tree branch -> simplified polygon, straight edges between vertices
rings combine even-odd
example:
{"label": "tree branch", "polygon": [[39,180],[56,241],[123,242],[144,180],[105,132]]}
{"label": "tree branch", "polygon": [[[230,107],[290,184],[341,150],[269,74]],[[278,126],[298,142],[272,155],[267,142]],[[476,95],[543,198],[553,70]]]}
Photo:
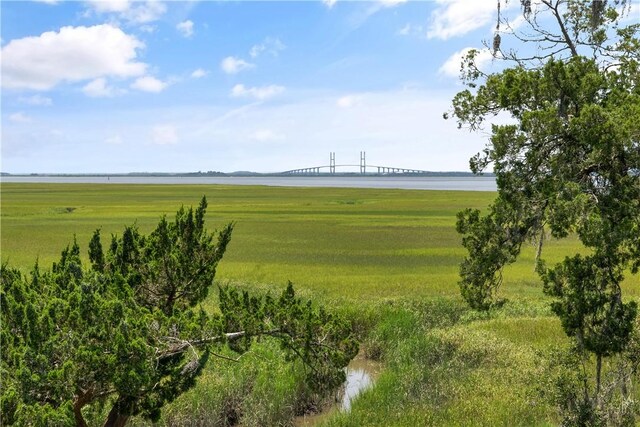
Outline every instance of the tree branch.
{"label": "tree branch", "polygon": [[554,7],[549,0],[541,0],[541,2],[551,9],[556,20],[559,26],[563,36],[565,42],[568,46],[571,51],[572,57],[577,57],[578,55],[577,49],[568,33],[558,9],[559,4],[560,6],[560,1],[558,1]]}

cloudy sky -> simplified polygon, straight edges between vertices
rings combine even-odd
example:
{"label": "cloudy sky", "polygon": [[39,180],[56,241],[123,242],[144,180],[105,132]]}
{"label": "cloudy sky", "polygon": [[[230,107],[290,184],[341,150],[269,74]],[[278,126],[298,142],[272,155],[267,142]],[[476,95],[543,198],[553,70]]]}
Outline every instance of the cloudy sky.
{"label": "cloudy sky", "polygon": [[[359,151],[366,151],[369,164],[439,171],[468,170],[468,158],[483,148],[486,135],[472,134],[441,118],[454,94],[463,88],[458,81],[460,53],[491,38],[491,29],[495,24],[495,0],[371,1],[210,2],[138,1],[63,1],[1,2],[2,72],[2,171],[12,173],[165,172],[250,170],[268,172],[329,164],[329,152],[336,152],[337,163],[359,163]],[[488,56],[483,65],[492,66]]]}

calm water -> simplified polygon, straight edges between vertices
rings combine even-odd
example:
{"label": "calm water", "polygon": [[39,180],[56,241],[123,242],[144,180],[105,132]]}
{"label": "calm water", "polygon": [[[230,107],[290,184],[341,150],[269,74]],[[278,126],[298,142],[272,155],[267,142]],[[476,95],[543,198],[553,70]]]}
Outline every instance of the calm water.
{"label": "calm water", "polygon": [[16,182],[25,183],[87,183],[120,184],[212,184],[235,185],[255,185],[305,187],[340,187],[363,188],[414,189],[421,190],[454,190],[477,191],[496,191],[495,177],[412,177],[369,176],[303,177],[179,177],[168,176],[164,177],[90,176],[71,177],[53,176],[5,176],[0,179],[2,183]]}
{"label": "calm water", "polygon": [[336,411],[342,411],[346,412],[350,411],[352,402],[360,393],[373,386],[381,371],[382,366],[380,362],[373,361],[365,358],[362,354],[358,354],[355,359],[351,361],[346,369],[347,378],[341,390],[337,395],[340,396],[332,407],[326,408],[320,413],[299,416],[294,418],[293,425],[296,427],[311,427],[320,424]]}

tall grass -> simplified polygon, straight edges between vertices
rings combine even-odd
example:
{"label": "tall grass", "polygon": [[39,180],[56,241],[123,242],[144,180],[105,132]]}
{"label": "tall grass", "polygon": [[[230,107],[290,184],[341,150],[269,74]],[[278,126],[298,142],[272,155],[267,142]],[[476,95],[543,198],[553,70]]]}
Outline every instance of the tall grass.
{"label": "tall grass", "polygon": [[[0,243],[1,259],[28,271],[38,256],[41,265],[51,264],[74,235],[85,252],[92,231],[100,227],[105,238],[134,222],[143,232],[149,232],[163,214],[171,215],[181,205],[195,205],[204,194],[210,202],[207,223],[211,229],[233,220],[237,223],[232,241],[216,275],[219,283],[232,284],[259,292],[278,291],[291,279],[299,293],[349,317],[368,357],[381,360],[386,367],[373,388],[354,401],[350,414],[333,413],[324,423],[335,426],[387,425],[545,425],[558,423],[555,407],[540,397],[539,388],[550,348],[568,345],[557,319],[551,314],[534,269],[535,248],[527,244],[518,262],[505,268],[503,294],[509,301],[499,310],[486,314],[469,311],[458,295],[458,265],[465,255],[455,228],[455,213],[465,207],[486,208],[495,194],[478,192],[321,188],[292,188],[196,185],[163,185],[3,184],[1,189]],[[161,425],[230,425],[236,422],[249,426],[288,425],[293,415],[322,404],[320,397],[310,395],[302,385],[302,366],[284,363],[277,347],[265,340],[236,363],[213,358],[196,387],[166,408]],[[547,242],[543,255],[552,262],[580,249],[576,239]],[[637,276],[623,283],[626,297],[638,298],[640,281]],[[214,311],[216,304],[214,292],[204,307]]]}
{"label": "tall grass", "polygon": [[[412,297],[457,296],[458,266],[464,255],[455,227],[455,213],[466,207],[485,208],[493,198],[493,193],[473,192],[328,188],[292,188],[227,186],[44,184],[4,184],[2,188],[1,239],[2,259],[28,270],[38,256],[42,265],[47,265],[56,260],[63,246],[71,241],[73,234],[84,249],[95,228],[101,228],[103,236],[121,232],[123,227],[135,222],[142,231],[149,231],[163,214],[172,215],[179,205],[195,205],[204,194],[209,200],[208,224],[212,229],[234,220],[237,224],[231,244],[219,270],[218,278],[226,281],[259,284],[282,284],[290,280],[320,296],[376,301],[385,298]],[[534,247],[526,246],[519,262],[507,269],[505,287],[506,296],[538,299],[541,295],[539,282],[534,272]],[[557,242],[551,241],[545,246],[545,256],[557,261],[576,246],[575,239]],[[637,296],[636,285],[628,288]],[[632,285],[640,283],[637,277]]]}
{"label": "tall grass", "polygon": [[[425,303],[406,302],[389,307],[370,335],[367,348],[371,356],[381,358],[386,366],[375,387],[365,392],[354,404],[350,413],[338,413],[323,424],[330,426],[347,426],[484,425],[488,426],[537,425],[550,425],[557,423],[556,410],[549,402],[542,401],[537,385],[537,378],[546,363],[543,350],[552,345],[567,344],[556,319],[543,315],[527,318],[513,317],[519,310],[504,308],[480,319],[455,300],[439,299]],[[539,333],[522,340],[522,334],[512,334],[513,329],[522,327],[522,321],[526,322],[525,330],[535,330]]]}

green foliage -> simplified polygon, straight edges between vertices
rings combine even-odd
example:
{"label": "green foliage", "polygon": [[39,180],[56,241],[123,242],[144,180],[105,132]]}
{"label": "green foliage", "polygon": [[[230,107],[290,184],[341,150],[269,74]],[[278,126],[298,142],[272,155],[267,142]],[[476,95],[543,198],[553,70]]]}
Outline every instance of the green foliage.
{"label": "green foliage", "polygon": [[358,352],[357,342],[352,338],[350,325],[344,318],[332,314],[321,308],[315,308],[310,301],[304,302],[301,298],[296,298],[293,287],[290,282],[279,298],[273,298],[268,295],[263,299],[252,297],[246,291],[241,293],[233,289],[220,289],[220,310],[225,314],[223,319],[225,330],[242,330],[246,333],[239,339],[229,343],[232,349],[242,353],[247,350],[253,336],[267,336],[279,338],[281,347],[289,361],[300,359],[309,370],[307,380],[312,389],[320,391],[332,390],[344,382],[344,371],[335,368],[344,368]]}
{"label": "green foliage", "polygon": [[637,232],[640,222],[640,143],[637,137],[640,125],[640,90],[636,84],[640,71],[638,63],[632,60],[622,62],[617,71],[602,71],[595,61],[577,57],[565,62],[551,60],[540,69],[529,70],[518,67],[490,76],[473,96],[468,90],[458,94],[454,103],[459,122],[476,126],[489,114],[506,110],[519,125],[493,125],[491,145],[472,160],[472,169],[479,171],[491,163],[497,176],[499,194],[488,215],[481,217],[478,211],[468,210],[458,214],[458,231],[464,234],[463,243],[470,253],[461,268],[463,295],[473,307],[486,308],[491,305],[503,266],[514,261],[523,242],[538,238],[546,227],[554,238],[562,238],[575,231],[583,244],[595,252],[591,261],[609,273],[601,275],[613,293],[617,292],[625,265],[636,271],[639,251]]}
{"label": "green foliage", "polygon": [[600,356],[609,356],[623,351],[629,341],[637,311],[636,301],[625,303],[621,302],[621,290],[615,284],[621,281],[622,272],[617,273],[612,286],[612,273],[606,263],[606,259],[597,259],[593,256],[584,257],[577,255],[567,259],[554,269],[544,270],[542,277],[545,284],[545,292],[556,299],[552,304],[552,310],[561,319],[562,325],[568,336],[575,337],[583,348]]}
{"label": "green foliage", "polygon": [[207,204],[204,198],[196,210],[181,208],[171,223],[163,217],[154,231],[144,236],[135,226],[126,227],[121,237],[113,235],[106,255],[102,249],[99,231],[94,234],[89,246],[90,269],[83,268],[77,243],[65,249],[50,271],[41,272],[37,264],[29,277],[2,264],[2,364],[3,390],[1,399],[3,423],[22,425],[72,424],[85,425],[83,410],[87,405],[108,405],[111,409],[104,425],[124,425],[131,415],[140,415],[153,421],[158,419],[163,406],[194,386],[208,359],[217,355],[216,349],[226,345],[238,352],[247,351],[256,336],[278,339],[290,360],[299,359],[309,367],[308,384],[318,390],[334,387],[344,380],[343,368],[358,351],[347,322],[295,297],[291,284],[279,298],[257,298],[228,289],[220,289],[220,313],[206,313],[199,305],[206,297],[216,270],[230,240],[233,224],[224,227],[215,238],[203,227]]}
{"label": "green foliage", "polygon": [[[262,340],[253,344],[250,351],[242,355],[236,363],[208,363],[194,388],[179,397],[171,404],[164,408],[158,426],[210,426],[241,425],[250,427],[286,425],[292,417],[303,409],[298,405],[305,405],[312,392],[305,387],[305,373],[303,364],[298,361],[294,363],[285,361],[285,354],[275,340]],[[130,421],[132,426],[149,426],[148,422],[139,418],[135,418]],[[226,356],[233,357],[234,353],[230,349],[220,350]]]}
{"label": "green foliage", "polygon": [[[458,216],[458,231],[469,254],[460,268],[462,295],[471,307],[486,310],[496,303],[496,293],[504,266],[515,261],[525,241],[538,241],[540,255],[547,230],[556,239],[576,234],[589,255],[575,254],[550,267],[539,258],[536,269],[544,283],[544,292],[554,298],[551,309],[560,319],[565,333],[573,338],[583,370],[591,355],[595,355],[595,380],[590,384],[584,372],[580,381],[563,376],[556,385],[564,401],[560,406],[569,425],[597,425],[609,402],[602,397],[603,358],[621,354],[629,348],[637,312],[637,303],[623,301],[621,285],[626,271],[637,274],[640,250],[640,90],[639,24],[619,29],[619,16],[614,6],[598,0],[588,9],[578,2],[542,2],[535,15],[546,12],[558,23],[558,34],[554,35],[535,18],[527,21],[536,34],[544,36],[535,41],[540,49],[558,49],[547,55],[527,59],[513,51],[507,58],[516,61],[517,66],[489,76],[479,74],[471,62],[468,80],[485,79],[480,86],[475,83],[454,98],[454,114],[460,123],[477,129],[488,117],[501,113],[509,115],[513,123],[493,126],[490,144],[471,160],[471,169],[477,173],[492,165],[497,177],[498,196],[485,217],[476,210],[464,210]],[[566,384],[580,384],[580,393],[575,393]],[[592,51],[591,59],[580,55],[586,50]],[[616,0],[615,6],[627,3]]]}
{"label": "green foliage", "polygon": [[[469,309],[458,294],[458,266],[465,252],[455,231],[456,212],[466,207],[485,208],[495,196],[495,192],[427,191],[189,185],[153,186],[149,185],[27,184],[2,183],[2,255],[27,273],[37,252],[42,267],[60,259],[58,242],[76,233],[80,242],[89,242],[95,229],[100,226],[106,254],[111,235],[135,220],[140,233],[152,233],[161,215],[189,199],[197,200],[205,193],[210,204],[206,217],[208,225],[230,217],[237,221],[232,240],[217,271],[216,280],[257,295],[269,292],[277,298],[290,278],[295,279],[297,297],[311,298],[350,320],[362,338],[364,354],[381,358],[385,368],[373,387],[354,400],[351,413],[341,415],[340,425],[558,425],[554,406],[533,395],[543,374],[527,375],[530,364],[545,366],[545,360],[531,359],[532,349],[567,341],[533,270],[535,247],[526,243],[517,261],[505,269],[501,294],[509,301],[484,313]],[[210,357],[194,387],[163,408],[159,425],[220,425],[239,415],[241,425],[287,425],[293,413],[318,406],[317,401],[306,398],[305,369],[301,362],[287,363],[278,341],[264,338],[236,363]],[[465,368],[464,353],[449,365],[443,357],[426,375],[423,356],[395,358],[400,354],[417,354],[431,347],[419,345],[429,328],[448,328],[454,325],[459,332],[475,336],[474,345],[482,346],[487,334],[513,345],[498,347],[516,357],[510,363],[495,365],[492,358],[479,368]],[[562,261],[564,254],[581,251],[576,236],[561,240],[545,240],[545,258],[549,263]],[[93,405],[82,410],[87,420],[104,420],[110,408]],[[627,274],[623,286],[625,296],[636,296],[640,286],[639,277]],[[218,293],[213,288],[202,305],[207,312],[218,312]],[[77,206],[73,221],[53,211],[50,206]],[[129,420],[136,427],[151,424],[140,416]],[[338,204],[336,200],[363,200],[358,205]],[[236,357],[229,349],[216,349],[221,356]],[[450,396],[448,405],[429,405]],[[408,390],[422,398],[406,400]],[[81,250],[83,265],[90,265],[85,252]]]}
{"label": "green foliage", "polygon": [[634,373],[638,367],[637,359],[638,351],[635,333],[634,342],[620,355],[610,359],[607,375],[603,379],[603,392],[598,396],[599,404],[595,406],[589,398],[587,385],[592,380],[589,376],[586,363],[582,353],[577,347],[566,348],[552,347],[539,353],[545,362],[541,371],[538,392],[542,399],[557,407],[564,426],[632,426],[637,425],[635,417],[638,412],[637,392]]}
{"label": "green foliage", "polygon": [[[491,316],[502,320],[480,320],[466,321],[460,315],[467,311],[459,301],[451,299],[438,299],[421,303],[409,301],[380,306],[381,319],[373,330],[368,346],[375,345],[383,350],[382,357],[385,367],[373,388],[366,390],[354,403],[350,413],[339,412],[320,425],[341,426],[414,426],[418,425],[467,426],[515,426],[554,425],[554,407],[539,398],[536,388],[541,365],[544,361],[538,350],[563,339],[561,334],[554,333],[558,322],[549,317],[523,319],[512,316],[507,302],[504,306],[493,310]],[[528,336],[523,336],[522,325],[529,326]],[[513,329],[513,333],[505,334],[506,328]],[[539,333],[529,333],[538,329]]]}
{"label": "green foliage", "polygon": [[520,218],[520,212],[513,213],[506,209],[497,208],[502,205],[497,201],[492,207],[491,215],[480,217],[480,211],[468,209],[459,213],[456,228],[458,232],[464,235],[462,242],[463,246],[469,251],[470,256],[463,261],[460,268],[461,281],[460,286],[462,296],[472,308],[485,310],[495,305],[501,305],[503,301],[496,299],[495,295],[502,281],[502,267],[506,264],[514,262],[520,251],[521,246],[526,236],[526,226]]}
{"label": "green foliage", "polygon": [[602,415],[596,409],[583,395],[585,382],[589,380],[582,366],[583,360],[579,352],[574,349],[553,349],[548,350],[548,362],[541,377],[540,395],[558,407],[562,420],[562,426],[597,426],[604,425]]}

